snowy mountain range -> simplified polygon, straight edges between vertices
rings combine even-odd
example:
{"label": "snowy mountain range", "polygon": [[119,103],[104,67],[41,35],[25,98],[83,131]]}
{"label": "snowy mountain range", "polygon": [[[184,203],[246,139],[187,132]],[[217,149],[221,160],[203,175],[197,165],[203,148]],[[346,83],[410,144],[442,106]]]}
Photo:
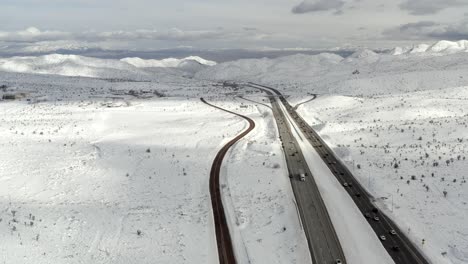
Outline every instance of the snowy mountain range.
{"label": "snowy mountain range", "polygon": [[49,54],[51,55],[22,57],[0,58],[0,71],[12,72],[46,74],[103,78],[127,78],[132,79],[146,77],[150,78],[155,70],[147,71],[146,68],[159,68],[159,70],[164,72],[180,70],[189,73],[193,73],[206,67],[216,65],[216,62],[205,60],[203,58],[192,56],[180,59],[171,58],[160,60],[146,60],[138,58],[125,58],[120,60],[95,58],[75,55]]}
{"label": "snowy mountain range", "polygon": [[461,40],[456,42],[443,40],[435,43],[431,45],[425,44],[420,44],[409,47],[397,47],[388,52],[393,55],[412,54],[419,54],[423,53],[435,55],[451,54],[455,53],[464,52],[468,52],[468,40]]}

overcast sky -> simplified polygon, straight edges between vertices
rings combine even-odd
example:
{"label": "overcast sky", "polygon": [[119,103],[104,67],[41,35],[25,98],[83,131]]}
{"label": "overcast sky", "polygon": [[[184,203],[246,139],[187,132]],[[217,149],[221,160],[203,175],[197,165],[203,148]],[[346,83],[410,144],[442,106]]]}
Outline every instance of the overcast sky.
{"label": "overcast sky", "polygon": [[393,45],[426,42],[441,39],[455,40],[468,38],[468,0],[275,0],[76,0],[0,0],[0,43],[3,47],[13,45],[34,46],[49,45],[84,45],[95,47],[133,49],[155,49],[188,46],[204,49],[213,48],[327,48],[348,46],[389,47]]}

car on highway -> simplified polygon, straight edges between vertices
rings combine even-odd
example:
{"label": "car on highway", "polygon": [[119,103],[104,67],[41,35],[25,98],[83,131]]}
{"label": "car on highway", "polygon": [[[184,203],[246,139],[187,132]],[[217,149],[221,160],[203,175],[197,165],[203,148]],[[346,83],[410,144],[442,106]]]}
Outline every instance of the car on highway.
{"label": "car on highway", "polygon": [[348,187],[349,186],[347,182],[343,183],[344,188],[345,187]]}
{"label": "car on highway", "polygon": [[380,221],[380,218],[378,216],[374,216],[373,220],[374,219],[376,221]]}
{"label": "car on highway", "polygon": [[299,172],[299,176],[301,181],[305,181],[306,179],[307,173],[304,173],[306,172],[302,169],[300,169]]}
{"label": "car on highway", "polygon": [[383,242],[384,241],[386,240],[386,236],[385,235],[381,235],[380,238]]}
{"label": "car on highway", "polygon": [[393,246],[390,248],[394,251],[399,251],[400,250],[399,246],[395,246],[397,245]]}
{"label": "car on highway", "polygon": [[395,230],[393,230],[393,229],[388,232],[392,235],[396,235],[397,234]]}

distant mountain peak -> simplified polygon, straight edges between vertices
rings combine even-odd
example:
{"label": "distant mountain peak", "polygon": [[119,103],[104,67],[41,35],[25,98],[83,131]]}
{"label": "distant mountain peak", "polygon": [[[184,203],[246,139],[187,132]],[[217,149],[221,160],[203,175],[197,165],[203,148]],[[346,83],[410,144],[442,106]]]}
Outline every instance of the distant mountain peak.
{"label": "distant mountain peak", "polygon": [[411,47],[397,47],[391,50],[390,54],[394,55],[413,54],[432,54],[436,55],[447,54],[452,54],[462,52],[468,52],[468,40],[453,41],[441,40],[431,45],[427,44],[418,44]]}

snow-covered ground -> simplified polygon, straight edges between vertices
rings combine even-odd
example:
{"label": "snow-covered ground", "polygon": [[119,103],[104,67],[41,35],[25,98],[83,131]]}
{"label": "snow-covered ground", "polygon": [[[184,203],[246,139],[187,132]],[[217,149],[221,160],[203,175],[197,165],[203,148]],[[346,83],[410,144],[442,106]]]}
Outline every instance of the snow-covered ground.
{"label": "snow-covered ground", "polygon": [[[208,187],[209,170],[214,157],[221,146],[246,127],[246,121],[200,103],[200,96],[219,106],[247,115],[255,120],[257,127],[228,153],[222,177],[224,199],[239,261],[254,263],[309,263],[310,258],[304,236],[300,226],[274,120],[269,108],[235,97],[240,95],[262,102],[261,94],[214,83],[223,80],[253,81],[272,85],[285,93],[293,104],[309,99],[311,94],[318,94],[318,98],[299,107],[299,111],[334,148],[375,198],[378,205],[389,214],[435,264],[468,264],[468,227],[465,223],[468,212],[467,162],[468,56],[465,42],[460,41],[396,49],[384,54],[362,49],[346,59],[334,54],[296,55],[273,59],[242,60],[218,64],[197,57],[163,60],[143,60],[136,58],[114,60],[55,54],[36,57],[0,58],[0,96],[17,96],[17,100],[0,101],[0,262],[14,263],[217,263],[216,246]],[[345,215],[333,205],[347,203],[335,181],[320,181],[319,185],[333,219],[360,215],[351,208]],[[351,264],[363,264],[362,253],[373,248],[349,243],[362,232],[345,232],[351,227],[336,225]],[[376,241],[373,258],[377,258],[382,249]],[[313,150],[309,149],[307,159],[315,163]],[[327,172],[315,166],[318,175]],[[358,230],[369,231],[363,225]]]}
{"label": "snow-covered ground", "polygon": [[210,107],[200,102],[199,97],[203,96],[213,103],[248,115],[256,121],[257,128],[229,152],[226,164],[223,168],[223,188],[238,256],[256,263],[307,263],[310,258],[293,201],[293,196],[272,115],[267,110],[235,97],[233,89],[216,86],[212,83],[192,80],[170,75],[158,80],[143,82],[15,73],[0,73],[1,86],[0,95],[17,95],[21,99],[12,101],[0,101],[0,198],[0,262],[8,263],[218,263],[208,183],[211,164],[218,149],[247,126],[244,120]]}
{"label": "snow-covered ground", "polygon": [[466,222],[468,215],[468,184],[466,183],[468,167],[467,123],[468,93],[467,87],[440,90],[388,95],[381,97],[358,97],[326,96],[320,97],[311,103],[299,107],[299,113],[303,116],[335,147],[334,149],[354,172],[365,187],[373,194],[377,201],[412,239],[435,263],[454,263],[459,264],[468,262],[468,246],[467,242],[468,226]]}
{"label": "snow-covered ground", "polygon": [[363,185],[375,196],[377,204],[385,210],[434,263],[468,263],[468,226],[466,222],[468,211],[468,186],[466,182],[468,167],[468,140],[467,136],[468,112],[468,54],[466,50],[466,41],[454,42],[441,41],[432,45],[421,45],[386,54],[378,54],[369,50],[362,50],[345,59],[333,54],[323,54],[316,56],[297,55],[275,59],[245,60],[223,63],[199,72],[196,76],[204,79],[250,81],[259,82],[276,87],[289,97],[290,102],[294,104],[310,99],[312,94],[319,94],[318,98],[298,108],[299,113],[312,124],[356,174]]}

